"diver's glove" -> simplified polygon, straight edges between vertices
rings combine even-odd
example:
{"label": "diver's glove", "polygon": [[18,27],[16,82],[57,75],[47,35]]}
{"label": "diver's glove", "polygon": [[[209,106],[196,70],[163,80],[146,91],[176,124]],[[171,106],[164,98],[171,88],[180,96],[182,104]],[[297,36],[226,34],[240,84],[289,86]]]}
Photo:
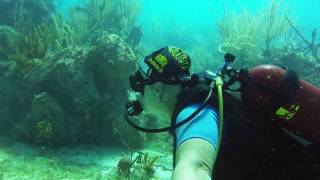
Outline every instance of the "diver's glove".
{"label": "diver's glove", "polygon": [[141,114],[143,110],[143,109],[139,101],[137,100],[133,101],[131,101],[127,102],[125,106],[126,106],[127,111],[128,115],[132,116],[136,116]]}

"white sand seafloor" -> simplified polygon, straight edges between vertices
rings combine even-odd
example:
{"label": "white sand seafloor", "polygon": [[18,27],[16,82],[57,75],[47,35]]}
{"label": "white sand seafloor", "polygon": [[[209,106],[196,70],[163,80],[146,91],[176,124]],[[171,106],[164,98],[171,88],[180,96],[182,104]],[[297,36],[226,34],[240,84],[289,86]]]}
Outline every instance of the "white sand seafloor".
{"label": "white sand seafloor", "polygon": [[[39,179],[43,180],[50,179],[100,179],[128,179],[126,178],[115,178],[115,173],[117,169],[117,162],[125,155],[130,156],[131,152],[129,150],[113,147],[99,147],[91,145],[72,146],[55,149],[15,142],[10,142],[3,137],[0,141],[0,180],[10,180]],[[147,153],[151,156],[160,156],[160,159],[154,164],[155,172],[154,177],[147,179],[169,180],[172,172],[172,155],[170,151],[164,151],[160,152],[151,148],[147,148],[143,150],[139,150],[139,152]],[[137,178],[140,180],[144,180],[146,178]],[[134,157],[138,153],[133,153]],[[132,180],[136,178],[129,178]]]}

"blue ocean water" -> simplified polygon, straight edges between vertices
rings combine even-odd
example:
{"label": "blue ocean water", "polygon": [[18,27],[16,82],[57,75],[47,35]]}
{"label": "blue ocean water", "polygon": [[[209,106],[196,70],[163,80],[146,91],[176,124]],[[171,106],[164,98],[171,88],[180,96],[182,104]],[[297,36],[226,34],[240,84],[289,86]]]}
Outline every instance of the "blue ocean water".
{"label": "blue ocean water", "polygon": [[[212,68],[219,67],[222,62],[222,53],[218,52],[218,48],[220,44],[220,35],[216,24],[221,23],[226,8],[239,16],[243,11],[247,11],[251,15],[258,16],[262,10],[266,10],[269,4],[274,1],[278,2],[282,2],[281,8],[281,12],[285,11],[288,16],[305,36],[307,40],[311,40],[311,33],[316,28],[320,29],[320,0],[127,0],[127,1],[140,3],[140,10],[135,26],[141,26],[143,33],[139,45],[132,48],[137,57],[142,57],[159,48],[169,45],[177,46],[186,50],[195,61],[193,61],[199,69]],[[69,147],[71,151],[60,150],[56,151],[45,146],[27,147],[18,143],[11,145],[11,142],[4,142],[0,138],[0,180],[10,177],[17,176],[24,174],[30,179],[46,179],[43,177],[53,178],[49,176],[63,177],[59,175],[64,173],[64,177],[70,176],[69,171],[79,176],[88,176],[103,177],[110,172],[109,167],[116,168],[122,149],[113,148],[99,149],[95,146],[81,147],[77,148]],[[55,0],[56,10],[63,15],[65,21],[70,21],[69,14],[70,8],[77,6],[81,7],[90,0]],[[171,172],[172,154],[169,150],[171,146],[159,148],[157,140],[152,142],[157,145],[156,148],[150,150],[163,151],[162,158],[158,165],[169,177]],[[7,106],[11,103],[1,100],[0,105],[5,104],[7,109],[25,109],[20,107],[30,105],[31,99],[27,99],[28,103],[18,103],[26,98],[10,89],[8,94],[11,95],[8,101],[13,102],[14,106]],[[306,70],[301,66],[302,71],[305,71],[307,75],[311,75],[308,80],[318,78],[318,74],[313,74],[317,69],[313,71]],[[9,118],[2,118],[1,121],[7,120],[10,124],[21,119]],[[22,125],[18,123],[11,125],[16,129],[23,131]],[[124,36],[120,37],[129,44],[130,38]],[[87,113],[85,118],[92,120],[92,124],[95,124],[94,119],[90,119],[91,115]],[[112,99],[113,95],[106,95],[106,101]],[[123,104],[120,103],[112,108],[122,108]],[[25,97],[35,98],[36,96],[32,93]],[[19,95],[11,100],[12,94]],[[72,125],[66,124],[68,128],[72,129]],[[110,131],[107,127],[102,132]],[[115,51],[110,51],[109,57]],[[3,59],[0,51],[0,61]],[[127,83],[127,76],[123,76],[125,80]],[[3,90],[2,98],[6,95]],[[74,129],[80,128],[81,124],[77,121],[80,125]],[[4,84],[4,89],[9,87]],[[77,103],[79,98],[74,98]],[[114,2],[120,2],[120,0],[114,0]],[[319,37],[315,40],[319,43]],[[64,55],[60,51],[58,55]],[[37,63],[41,59],[35,59]],[[56,83],[62,83],[58,79]],[[90,92],[84,92],[84,94],[90,94]],[[12,2],[10,0],[1,2]],[[84,43],[83,48],[88,44]],[[76,44],[77,47],[83,44]],[[150,152],[156,154],[160,152]],[[39,170],[34,173],[34,169]],[[24,171],[19,174],[19,170]],[[7,170],[2,172],[3,168]],[[4,65],[0,64],[3,69]],[[71,119],[75,118],[71,115]],[[92,130],[89,126],[88,130]],[[167,139],[163,138],[167,143]]]}
{"label": "blue ocean water", "polygon": [[[218,37],[216,26],[223,16],[225,7],[228,6],[235,13],[239,13],[244,10],[248,11],[249,13],[256,14],[267,8],[268,4],[274,0],[259,0],[255,1],[251,0],[140,0],[141,5],[140,12],[137,23],[141,25],[143,29],[143,34],[141,43],[146,45],[146,49],[152,50],[167,45],[173,45],[188,49],[195,45],[204,47],[208,50],[215,48],[212,46],[217,46],[216,42]],[[278,0],[282,4],[281,7],[285,12],[297,22],[300,30],[308,34],[316,27],[320,28],[320,1],[314,0]],[[87,0],[72,0],[66,1],[56,0],[57,10],[67,17],[70,7],[75,6],[80,6],[87,2]]]}
{"label": "blue ocean water", "polygon": [[[227,1],[221,0],[162,0],[142,0],[142,7],[139,22],[143,26],[144,34],[142,39],[142,43],[153,44],[160,46],[168,44],[174,44],[178,46],[184,46],[183,42],[178,42],[173,38],[165,37],[161,39],[154,35],[155,28],[159,28],[160,34],[171,36],[179,28],[183,30],[184,40],[192,39],[196,36],[200,37],[203,41],[214,41],[217,36],[216,24],[223,16],[225,3],[229,1],[230,9],[236,13],[246,10],[253,14],[257,13],[266,8],[268,4],[272,0],[260,0],[256,1],[250,0],[231,0]],[[320,1],[310,0],[283,0],[281,7],[288,12],[289,15],[296,20],[299,27],[304,32],[309,33],[316,27],[320,28]],[[205,45],[206,43],[201,44]]]}

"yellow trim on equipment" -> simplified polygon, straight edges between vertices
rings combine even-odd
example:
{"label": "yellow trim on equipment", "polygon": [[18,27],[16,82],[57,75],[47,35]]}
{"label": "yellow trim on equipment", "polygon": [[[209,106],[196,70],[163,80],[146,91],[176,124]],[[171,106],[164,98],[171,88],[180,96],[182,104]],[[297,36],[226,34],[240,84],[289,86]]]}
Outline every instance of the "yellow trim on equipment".
{"label": "yellow trim on equipment", "polygon": [[162,73],[164,69],[164,68],[168,63],[168,61],[164,55],[160,54],[159,54],[150,60],[150,64],[154,67],[157,72]]}
{"label": "yellow trim on equipment", "polygon": [[[215,83],[216,87],[217,87],[218,99],[218,103],[219,121],[219,126],[218,139],[218,143],[216,151],[217,156],[216,157],[218,156],[221,146],[222,140],[222,134],[224,117],[223,102],[223,88],[222,90],[223,84],[223,80],[219,75],[214,82],[214,81],[211,83]],[[215,160],[216,162],[216,159]]]}
{"label": "yellow trim on equipment", "polygon": [[190,65],[188,61],[188,56],[182,49],[174,47],[168,47],[169,53],[173,56],[175,60],[179,62],[181,65],[183,70],[187,69],[191,66]]}
{"label": "yellow trim on equipment", "polygon": [[293,120],[292,119],[298,111],[300,108],[300,106],[295,104],[294,104],[292,105],[291,105],[289,109],[285,109],[284,107],[280,107],[276,112],[275,114],[282,119],[286,120],[287,121]]}

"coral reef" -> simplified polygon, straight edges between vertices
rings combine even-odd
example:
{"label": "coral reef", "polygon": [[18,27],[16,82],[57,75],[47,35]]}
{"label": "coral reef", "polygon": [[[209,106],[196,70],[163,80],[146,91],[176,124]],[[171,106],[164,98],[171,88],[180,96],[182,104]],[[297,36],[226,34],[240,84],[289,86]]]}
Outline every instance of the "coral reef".
{"label": "coral reef", "polygon": [[8,55],[8,59],[11,60],[15,61],[16,64],[18,68],[18,71],[22,73],[22,74],[26,74],[26,73],[30,72],[35,65],[35,62],[25,57],[26,56],[20,53],[13,53],[15,54]]}
{"label": "coral reef", "polygon": [[41,24],[34,28],[32,32],[28,33],[25,37],[24,42],[24,49],[20,52],[25,52],[27,58],[32,59],[37,58],[41,59],[45,59],[47,52],[51,43],[50,32],[50,27],[46,24]]}
{"label": "coral reef", "polygon": [[[7,46],[0,49],[0,56],[6,56],[11,60],[16,61],[21,70],[21,72],[25,74],[31,70],[35,64],[40,65],[46,65],[48,62],[48,57],[60,52],[69,46],[78,45],[87,45],[93,34],[99,34],[105,32],[105,31],[118,33],[122,39],[125,39],[134,50],[139,43],[142,34],[141,27],[134,24],[137,17],[139,2],[124,1],[102,0],[90,0],[83,9],[79,7],[75,7],[70,10],[70,16],[71,18],[69,22],[65,22],[61,15],[58,14],[52,15],[44,21],[37,23],[29,22],[29,26],[24,24],[20,27],[25,27],[25,29],[19,27],[21,26],[16,24],[15,28],[19,31],[18,35],[8,28],[2,28],[2,38]],[[30,3],[24,3],[23,0],[16,1],[17,14],[18,12],[17,19],[23,19],[20,14],[26,11],[25,8],[29,7]],[[119,25],[121,19],[130,22],[123,25]],[[41,0],[42,6],[46,6]],[[128,9],[128,12],[121,12]],[[12,44],[19,45],[12,47]],[[22,38],[14,38],[13,36],[18,37]],[[121,10],[117,8],[121,6]],[[49,1],[45,3],[51,3]]]}
{"label": "coral reef", "polygon": [[16,123],[15,129],[17,134],[20,134],[22,138],[27,138],[34,142],[41,144],[49,145],[54,144],[58,142],[62,136],[63,124],[63,112],[59,104],[46,92],[43,92],[33,97],[32,104],[31,103],[30,111],[26,116],[26,118]]}
{"label": "coral reef", "polygon": [[307,39],[299,30],[293,23],[289,18],[287,15],[286,18],[291,27],[296,33],[298,37],[302,40],[305,45],[306,43],[306,47],[295,47],[295,46],[292,42],[290,45],[291,51],[293,51],[296,53],[303,53],[304,55],[308,55],[310,54],[319,64],[320,62],[320,54],[319,50],[320,46],[320,42],[317,42],[317,30],[318,29],[314,28],[311,35],[311,41],[307,40]]}
{"label": "coral reef", "polygon": [[[140,9],[140,1],[122,0],[90,0],[81,7],[71,8],[69,20],[56,13],[51,0],[13,0],[0,2],[0,9],[9,8],[0,17],[0,85],[1,89],[0,96],[0,125],[3,129],[0,133],[10,136],[11,140],[17,140],[34,144],[40,147],[41,155],[47,156],[50,149],[61,145],[80,144],[118,145],[133,150],[139,149],[145,145],[146,136],[132,128],[123,120],[123,107],[118,105],[124,104],[126,99],[128,86],[128,76],[136,69],[136,51],[142,35],[142,27],[135,22]],[[119,176],[133,176],[147,178],[154,176],[156,161],[160,158],[144,153],[133,160],[125,159],[119,162],[117,167]],[[65,172],[77,172],[78,177],[105,177],[95,168],[89,169],[82,166],[65,166]],[[3,178],[14,177],[6,167],[10,162],[1,160],[1,172],[6,171]],[[30,169],[13,166],[22,170],[15,170],[19,176],[29,177]],[[138,120],[142,124],[150,121],[146,118],[142,118]],[[52,177],[52,173],[46,171],[46,175],[40,178]],[[66,173],[59,173],[56,177],[67,177]],[[47,166],[55,165],[52,160]]]}
{"label": "coral reef", "polygon": [[16,30],[9,26],[5,25],[0,25],[0,54],[3,56],[17,52],[20,40],[20,35]]}
{"label": "coral reef", "polygon": [[[110,32],[116,32],[133,46],[138,45],[142,34],[141,27],[137,25],[134,25],[138,12],[139,2],[126,1],[102,0],[90,0],[82,10],[80,7],[75,7],[70,10],[70,14],[71,20],[67,23],[63,20],[62,16],[57,14],[51,15],[55,8],[52,8],[51,1],[42,1],[42,0],[26,2],[19,0],[6,4],[6,5],[15,7],[15,19],[14,24],[9,24],[22,34],[19,42],[13,38],[4,37],[9,35],[13,37],[14,33],[7,28],[2,28],[4,34],[6,29],[6,35],[1,36],[11,41],[6,44],[7,48],[11,44],[21,44],[8,52],[4,52],[9,49],[1,49],[0,53],[10,57],[11,60],[15,60],[20,65],[23,72],[30,68],[32,63],[24,63],[22,61],[28,60],[32,62],[35,59],[41,59],[45,64],[48,57],[48,55],[60,52],[65,48],[71,45],[83,45],[87,43],[91,35],[97,33],[107,30]],[[39,13],[38,18],[43,16],[39,15],[43,13],[44,20],[37,22],[33,22],[33,20],[27,17],[30,5],[38,1],[38,5],[33,7],[34,13]],[[47,13],[37,9],[37,7],[41,7],[40,9],[48,9]],[[120,25],[122,21],[127,21],[127,23]],[[29,68],[25,68],[27,64]],[[30,17],[34,17],[32,14]]]}
{"label": "coral reef", "polygon": [[70,27],[70,26],[63,22],[62,16],[58,15],[52,16],[52,21],[47,23],[43,23],[39,25],[33,27],[33,31],[20,35],[22,36],[21,40],[17,42],[18,46],[15,51],[7,54],[9,60],[14,60],[17,64],[20,71],[24,74],[30,72],[32,68],[38,65],[42,66],[48,64],[48,56],[61,52],[65,48],[74,44],[75,33]]}
{"label": "coral reef", "polygon": [[[106,144],[110,143],[122,145],[120,134],[131,132],[136,135],[130,136],[135,138],[125,138],[125,142],[132,148],[140,148],[143,144],[143,136],[133,129],[129,129],[118,128],[120,133],[115,133],[114,127],[126,127],[126,122],[122,120],[123,108],[118,104],[124,104],[128,86],[127,78],[131,72],[135,70],[135,55],[131,48],[117,35],[113,34],[109,34],[105,32],[91,41],[92,45],[85,47],[69,46],[50,56],[44,65],[38,65],[36,59],[32,61],[23,60],[23,57],[15,57],[23,62],[34,62],[32,68],[28,68],[28,64],[18,65],[19,61],[15,61],[16,66],[14,70],[20,70],[23,65],[27,73],[19,74],[22,76],[20,84],[21,88],[17,90],[23,96],[22,102],[17,104],[27,108],[19,113],[18,117],[13,118],[11,131],[18,135],[18,138],[27,140],[35,143],[54,146],[59,144],[74,143],[91,143]],[[3,82],[6,76],[3,76]],[[67,132],[65,128],[69,128]]]}
{"label": "coral reef", "polygon": [[92,13],[89,20],[89,27],[93,27],[93,29],[99,30],[103,30],[110,22],[111,17],[114,6],[114,0],[89,0],[89,3],[88,8],[90,13]]}
{"label": "coral reef", "polygon": [[282,11],[282,0],[271,0],[267,9],[256,15],[250,13],[244,9],[238,14],[232,13],[229,3],[231,2],[226,1],[226,7],[223,19],[219,22],[217,27],[221,38],[221,42],[219,48],[219,52],[230,52],[235,54],[239,58],[241,62],[246,62],[251,65],[258,64],[257,59],[258,61],[260,53],[262,48],[267,54],[271,47],[270,47],[273,41],[288,29],[288,26],[285,22],[285,12]]}
{"label": "coral reef", "polygon": [[279,66],[281,67],[285,67],[295,71],[299,76],[300,78],[305,80],[319,87],[320,87],[320,79],[318,75],[320,71],[320,64],[313,60],[314,59],[312,56],[304,55],[304,53],[297,53],[287,49],[288,48],[283,48],[281,49],[272,49],[269,57],[264,57],[263,59],[259,60],[262,63],[274,64]]}
{"label": "coral reef", "polygon": [[264,54],[268,53],[271,48],[273,42],[286,31],[289,27],[285,22],[286,6],[284,6],[284,4],[283,0],[273,0],[269,1],[268,5],[264,11],[267,12],[263,14],[262,20],[265,21],[261,29],[265,37],[264,36],[265,43]]}
{"label": "coral reef", "polygon": [[131,170],[130,170],[133,164],[132,160],[128,157],[124,157],[122,158],[118,161],[117,168],[117,175],[120,176],[129,177],[131,172]]}
{"label": "coral reef", "polygon": [[76,6],[72,7],[69,13],[71,18],[69,23],[74,31],[74,40],[77,45],[82,45],[88,42],[91,34],[98,31],[100,32],[116,26],[110,22],[114,19],[113,17],[113,10],[115,6],[115,0],[89,0],[87,4],[82,7]]}
{"label": "coral reef", "polygon": [[136,22],[137,16],[139,12],[140,6],[140,1],[121,0],[120,1],[110,0],[89,0],[87,4],[82,7],[76,6],[71,9],[70,12],[71,19],[70,24],[74,30],[75,43],[79,45],[87,43],[90,38],[90,35],[100,33],[106,31],[110,33],[116,33],[123,39],[130,44],[131,48],[135,49],[138,45],[140,41],[142,35],[142,31],[141,26],[137,25]]}
{"label": "coral reef", "polygon": [[[115,63],[115,61],[126,62],[131,61],[135,61],[135,57],[136,58],[134,53],[130,47],[121,37],[116,34],[110,34],[106,32],[100,32],[98,37],[93,37],[91,41],[91,45],[95,47],[94,51],[96,55],[101,57],[98,59],[104,59],[108,61],[108,63],[112,63],[111,64]],[[114,49],[118,52],[114,53],[111,53],[112,49],[113,51]]]}
{"label": "coral reef", "polygon": [[255,16],[244,10],[238,15],[232,14],[226,0],[227,5],[225,11],[225,15],[218,24],[218,28],[221,38],[221,42],[219,48],[219,52],[231,52],[235,54],[239,60],[235,64],[236,66],[245,67],[252,67],[263,63],[276,65],[289,68],[297,72],[301,78],[310,82],[317,86],[320,86],[319,78],[317,76],[319,70],[320,55],[318,51],[320,47],[320,45],[317,41],[317,29],[312,30],[311,40],[308,40],[289,17],[286,13],[282,0],[271,0],[265,10]]}
{"label": "coral reef", "polygon": [[74,43],[73,42],[73,33],[69,26],[63,22],[62,16],[56,15],[52,17],[52,22],[48,23],[44,23],[34,27],[34,29],[29,33],[25,35],[23,48],[19,51],[25,54],[28,59],[33,59],[37,58],[45,61],[49,50],[54,53],[59,52],[64,48]]}
{"label": "coral reef", "polygon": [[0,1],[0,8],[1,12],[0,17],[0,25],[7,25],[12,27],[21,32],[28,32],[34,25],[38,25],[49,20],[52,13],[54,13],[55,9],[53,4],[53,0],[12,0],[8,1]]}
{"label": "coral reef", "polygon": [[118,12],[118,16],[127,22],[126,27],[128,27],[128,25],[133,25],[135,22],[140,10],[140,4],[141,4],[140,0],[135,1],[125,0],[120,0],[119,5],[117,10]]}
{"label": "coral reef", "polygon": [[120,36],[124,39],[131,45],[133,49],[136,49],[139,44],[140,40],[142,36],[142,27],[136,24],[136,20],[139,13],[140,12],[141,0],[132,1],[130,0],[120,0],[118,3],[117,8],[115,8],[115,15],[118,29],[121,29],[120,34]]}
{"label": "coral reef", "polygon": [[52,138],[53,129],[52,124],[48,121],[39,121],[36,126],[36,130],[38,135],[37,137],[40,139],[44,138],[49,139],[51,136]]}
{"label": "coral reef", "polygon": [[17,66],[15,62],[0,61],[0,86],[1,90],[0,95],[0,115],[1,119],[0,124],[1,129],[0,134],[6,135],[10,135],[10,132],[14,123],[16,119],[20,117],[20,115],[26,112],[26,107],[23,102],[28,97],[24,96],[26,92],[23,88],[23,83],[22,78],[17,71]]}
{"label": "coral reef", "polygon": [[85,12],[78,10],[75,8],[74,8],[70,10],[70,19],[71,17],[70,23],[69,21],[71,27],[72,27],[74,32],[73,35],[74,43],[77,45],[82,45],[87,43],[90,35],[91,31],[93,31],[92,26],[90,29],[89,22],[89,16]]}

